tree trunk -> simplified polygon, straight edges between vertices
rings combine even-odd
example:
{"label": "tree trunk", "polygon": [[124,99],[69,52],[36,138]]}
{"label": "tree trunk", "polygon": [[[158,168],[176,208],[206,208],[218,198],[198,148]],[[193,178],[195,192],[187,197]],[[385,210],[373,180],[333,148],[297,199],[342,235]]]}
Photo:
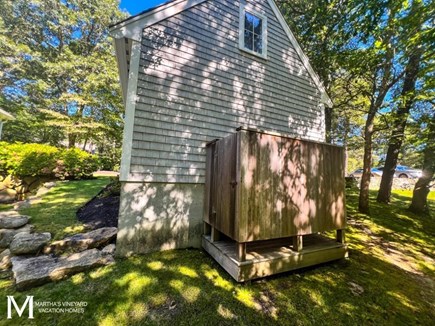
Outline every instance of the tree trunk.
{"label": "tree trunk", "polygon": [[377,197],[377,202],[390,203],[391,192],[395,171],[397,164],[399,152],[403,142],[406,125],[410,110],[415,100],[415,87],[421,59],[421,51],[417,48],[411,55],[407,64],[403,87],[401,92],[402,100],[395,117],[392,134],[390,140],[380,186]]}
{"label": "tree trunk", "polygon": [[364,146],[363,169],[363,173],[361,179],[359,199],[359,212],[366,214],[370,214],[369,205],[369,189],[371,174],[372,148],[372,140],[374,125],[374,120],[377,109],[375,109],[375,105],[371,105],[370,111],[367,117],[365,128],[364,137]]}
{"label": "tree trunk", "polygon": [[72,133],[71,132],[68,136],[68,148],[74,148],[75,146],[76,141],[77,137],[77,135]]}
{"label": "tree trunk", "polygon": [[88,137],[86,137],[83,145],[82,150],[85,151],[86,149],[87,144],[88,140]]}
{"label": "tree trunk", "polygon": [[430,185],[433,180],[435,167],[435,117],[433,117],[429,125],[429,133],[426,147],[424,153],[424,159],[422,175],[417,182],[414,189],[413,194],[412,201],[409,209],[416,213],[429,213],[429,208],[427,200],[427,196],[430,191]]}
{"label": "tree trunk", "polygon": [[423,176],[419,178],[417,182],[413,191],[413,195],[411,204],[409,208],[412,212],[419,214],[429,214],[429,208],[427,200],[427,197],[430,191],[430,184],[433,178],[434,173],[433,169],[423,169]]}

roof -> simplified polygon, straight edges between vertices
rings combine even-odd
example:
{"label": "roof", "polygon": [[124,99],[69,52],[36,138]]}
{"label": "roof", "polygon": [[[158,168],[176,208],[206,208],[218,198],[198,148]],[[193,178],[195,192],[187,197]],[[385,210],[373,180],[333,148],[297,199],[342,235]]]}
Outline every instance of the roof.
{"label": "roof", "polygon": [[[119,40],[125,38],[141,42],[142,33],[143,29],[164,20],[192,7],[209,0],[171,0],[160,5],[142,12],[110,26],[110,34],[115,40],[119,68],[126,64],[120,61],[120,56],[123,57],[126,50]],[[274,0],[267,0],[282,27],[286,33],[290,41],[317,88],[321,94],[321,101],[331,108],[333,104],[324,87],[319,77],[312,67],[307,57],[291,31],[281,12],[277,6]],[[128,76],[121,76],[121,85],[123,80],[128,79]],[[125,68],[120,70],[126,71],[129,69]]]}
{"label": "roof", "polygon": [[14,116],[4,110],[0,108],[0,120],[15,120]]}

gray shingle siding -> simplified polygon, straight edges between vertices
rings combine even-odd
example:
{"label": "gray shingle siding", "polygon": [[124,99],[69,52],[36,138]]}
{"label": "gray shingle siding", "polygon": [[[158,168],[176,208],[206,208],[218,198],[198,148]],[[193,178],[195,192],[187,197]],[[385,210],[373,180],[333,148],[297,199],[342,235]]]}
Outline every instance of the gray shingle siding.
{"label": "gray shingle siding", "polygon": [[267,60],[245,53],[238,48],[239,2],[216,0],[203,3],[145,29],[143,33],[133,136],[130,175],[146,181],[165,182],[204,183],[205,170],[205,144],[212,139],[224,137],[241,125],[279,132],[317,141],[324,141],[324,111],[319,107],[320,93],[291,44],[285,32],[266,1],[246,1],[268,17],[268,41]]}

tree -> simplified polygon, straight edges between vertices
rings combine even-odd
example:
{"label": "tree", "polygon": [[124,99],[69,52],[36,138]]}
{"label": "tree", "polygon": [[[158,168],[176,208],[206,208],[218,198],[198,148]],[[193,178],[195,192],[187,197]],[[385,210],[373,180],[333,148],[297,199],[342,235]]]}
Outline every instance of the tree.
{"label": "tree", "polygon": [[30,134],[35,138],[26,141],[52,142],[59,139],[47,136],[53,131],[66,137],[70,148],[80,142],[86,142],[91,136],[96,141],[104,141],[108,137],[113,137],[113,141],[119,142],[122,130],[122,115],[123,109],[116,65],[111,42],[108,36],[108,26],[124,17],[120,11],[116,0],[78,0],[60,1],[56,0],[28,1],[21,0],[15,1],[4,0],[0,3],[1,19],[0,39],[7,40],[6,49],[12,59],[10,64],[5,60],[0,61],[0,65],[6,68],[5,73],[0,76],[0,96],[6,101],[13,102],[18,119],[7,126],[5,133],[10,140],[19,140],[24,121],[34,120],[27,126],[33,129]]}
{"label": "tree", "polygon": [[370,99],[370,105],[368,109],[364,130],[364,144],[363,173],[361,179],[358,210],[362,213],[369,214],[369,189],[372,163],[373,135],[375,131],[375,119],[377,114],[384,104],[385,98],[395,84],[400,80],[402,73],[396,73],[395,58],[397,43],[397,23],[396,16],[399,10],[397,3],[391,2],[385,12],[386,21],[373,33],[375,40],[372,45],[366,52],[369,58],[367,70],[371,91],[367,94]]}
{"label": "tree", "polygon": [[409,208],[412,211],[416,213],[429,213],[429,208],[427,200],[427,197],[430,191],[431,181],[432,183],[434,179],[435,163],[435,115],[433,111],[432,112],[426,127],[428,131],[427,138],[426,146],[424,150],[424,159],[422,172],[422,176],[418,180],[413,191],[413,195],[411,204]]}
{"label": "tree", "polygon": [[[346,23],[350,18],[355,2],[348,0],[343,1],[339,0],[318,0],[310,1],[298,0],[294,1],[282,0],[277,2],[283,12],[285,17],[308,56],[315,70],[318,74],[327,92],[331,94],[334,86],[334,82],[338,77],[342,70],[340,63],[345,52],[354,46],[352,39],[354,35],[352,30],[347,27]],[[333,109],[329,107],[325,109],[325,133],[327,142],[332,142]]]}
{"label": "tree", "polygon": [[417,80],[422,70],[422,65],[431,49],[430,41],[425,39],[425,34],[424,25],[430,17],[430,10],[426,7],[422,5],[422,1],[413,0],[410,14],[404,19],[402,26],[408,35],[408,42],[404,42],[406,47],[404,51],[404,57],[408,59],[405,69],[405,74],[397,111],[393,113],[392,133],[390,138],[382,177],[380,187],[376,201],[388,203],[390,200],[393,179],[400,151],[405,135],[405,130],[411,108],[415,102],[418,89],[416,90]]}

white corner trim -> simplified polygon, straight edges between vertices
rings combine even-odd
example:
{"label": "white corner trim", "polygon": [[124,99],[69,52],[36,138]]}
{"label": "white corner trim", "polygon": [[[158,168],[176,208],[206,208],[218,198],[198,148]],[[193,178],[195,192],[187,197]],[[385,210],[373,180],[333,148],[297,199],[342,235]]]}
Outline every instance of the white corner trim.
{"label": "white corner trim", "polygon": [[274,11],[275,15],[286,33],[289,39],[307,70],[310,76],[321,93],[321,98],[322,102],[326,104],[328,107],[332,107],[333,103],[326,92],[326,91],[316,72],[313,69],[310,63],[308,58],[305,54],[302,49],[281,13],[274,0],[267,0],[273,11]]}
{"label": "white corner trim", "polygon": [[136,103],[137,99],[137,87],[138,79],[141,48],[141,43],[136,41],[132,41],[132,45],[130,63],[130,67],[128,77],[128,84],[125,105],[125,116],[123,138],[121,162],[120,175],[120,181],[127,181],[129,176],[131,160],[132,149],[133,133]]}
{"label": "white corner trim", "polygon": [[113,39],[113,45],[115,49],[118,68],[119,75],[119,79],[121,87],[124,106],[125,108],[127,94],[128,78],[128,71],[127,58],[126,51],[127,49],[125,45],[125,41],[124,37],[119,39]]}
{"label": "white corner trim", "polygon": [[[268,40],[267,25],[267,17],[263,14],[262,14],[257,11],[252,7],[244,3],[240,3],[239,14],[239,49],[253,55],[258,56],[264,59],[267,59],[267,44]],[[261,54],[251,50],[245,48],[244,39],[244,32],[245,28],[244,21],[245,13],[246,11],[258,17],[262,20],[262,46],[263,46]]]}
{"label": "white corner trim", "polygon": [[125,37],[137,41],[141,41],[141,38],[143,29],[177,14],[181,12],[208,0],[177,0],[158,7],[153,10],[144,13],[124,22],[114,25],[110,30],[110,34],[114,39]]}

